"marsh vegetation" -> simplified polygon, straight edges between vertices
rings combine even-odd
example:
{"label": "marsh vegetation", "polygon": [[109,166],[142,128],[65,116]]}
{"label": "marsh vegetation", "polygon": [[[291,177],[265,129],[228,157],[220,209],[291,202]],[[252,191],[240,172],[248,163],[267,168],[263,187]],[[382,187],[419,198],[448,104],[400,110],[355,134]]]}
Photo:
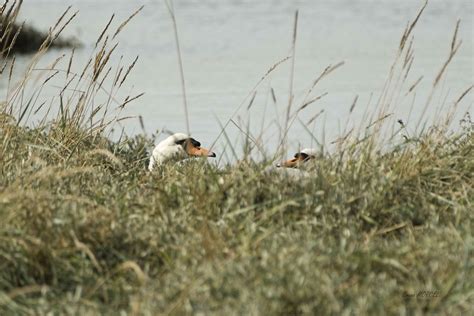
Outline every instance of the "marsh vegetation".
{"label": "marsh vegetation", "polygon": [[[239,162],[218,167],[200,159],[184,165],[167,164],[149,173],[146,167],[154,139],[145,135],[123,136],[114,142],[107,137],[108,130],[123,119],[119,111],[141,95],[132,95],[120,101],[113,97],[135,65],[109,66],[109,56],[114,53],[116,37],[130,20],[122,21],[115,27],[109,22],[96,41],[96,53],[82,70],[49,68],[39,74],[32,70],[50,44],[47,40],[34,57],[22,80],[14,84],[0,110],[0,314],[123,314],[142,315],[200,313],[209,314],[432,314],[472,314],[474,270],[473,252],[474,156],[474,125],[469,113],[464,114],[461,121],[454,121],[456,111],[463,102],[472,102],[472,86],[445,104],[449,110],[428,124],[422,117],[417,127],[407,127],[405,121],[391,117],[390,112],[401,94],[415,93],[417,82],[407,83],[405,79],[413,61],[412,32],[419,20],[422,9],[408,26],[399,43],[399,51],[391,68],[375,111],[367,114],[367,124],[356,130],[346,130],[330,150],[320,143],[321,156],[306,167],[312,176],[296,181],[277,172],[264,172],[285,150],[265,154],[264,160],[253,159],[252,152],[260,150],[254,138],[244,130],[245,156],[239,157],[228,140],[225,154],[236,157]],[[52,76],[64,76],[66,84],[51,104],[36,103],[38,94]],[[451,43],[446,43],[448,58],[432,81],[435,92],[461,42],[457,37],[458,23]],[[301,107],[309,104],[295,105],[290,102],[280,137],[282,141]],[[71,14],[67,11],[50,31],[53,39],[69,23]],[[35,125],[27,124],[29,116],[45,110],[45,118]],[[106,89],[111,97],[97,105],[94,96]],[[314,86],[340,65],[332,65],[324,70]],[[422,106],[429,112],[435,101],[432,94]],[[4,60],[5,76],[15,62]],[[33,80],[37,88],[26,94],[25,88]],[[102,84],[110,76],[114,87],[107,89]],[[251,91],[243,106],[249,106]]]}

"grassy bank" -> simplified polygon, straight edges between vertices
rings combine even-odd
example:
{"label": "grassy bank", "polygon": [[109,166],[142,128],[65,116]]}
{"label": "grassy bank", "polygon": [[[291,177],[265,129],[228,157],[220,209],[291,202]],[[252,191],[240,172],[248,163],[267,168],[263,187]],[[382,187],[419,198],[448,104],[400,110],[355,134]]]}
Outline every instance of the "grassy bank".
{"label": "grassy bank", "polygon": [[[336,156],[315,160],[313,177],[301,181],[263,172],[264,164],[243,164],[219,170],[199,161],[181,167],[167,166],[153,174],[147,174],[144,162],[146,142],[142,137],[114,143],[100,137],[92,137],[78,129],[70,144],[71,130],[65,136],[59,125],[46,130],[17,127],[14,121],[3,114],[1,127],[0,240],[0,309],[3,314],[60,312],[82,313],[123,311],[154,314],[158,312],[273,313],[294,314],[317,311],[327,313],[437,312],[462,315],[472,308],[473,252],[472,234],[474,193],[474,131],[472,122],[458,135],[445,138],[434,133],[386,153],[371,152],[368,144],[361,145],[341,160]],[[423,290],[434,291],[433,297],[416,297]]]}
{"label": "grassy bank", "polygon": [[[149,174],[146,169],[152,139],[146,136],[124,137],[115,142],[106,137],[106,131],[122,118],[111,109],[117,106],[118,111],[137,97],[128,97],[117,105],[115,95],[134,65],[110,67],[109,60],[116,47],[114,39],[129,20],[112,27],[113,16],[96,42],[97,51],[83,70],[59,69],[54,65],[37,79],[38,89],[30,93],[25,88],[39,59],[49,46],[47,42],[32,63],[20,84],[13,87],[8,99],[0,107],[0,315],[73,314],[121,314],[142,315],[202,313],[207,314],[274,314],[287,315],[310,314],[416,314],[431,313],[457,315],[472,314],[474,303],[473,209],[474,199],[474,125],[468,113],[453,133],[451,111],[437,123],[410,134],[402,121],[388,142],[383,138],[385,119],[390,109],[397,105],[397,95],[414,92],[416,84],[404,84],[414,56],[409,39],[419,15],[403,34],[399,51],[372,119],[361,130],[361,135],[345,133],[336,148],[311,162],[307,170],[311,176],[297,180],[280,173],[267,171],[268,163],[247,158],[221,168],[199,160],[179,166],[170,163]],[[35,101],[51,76],[66,75],[66,85],[46,113],[57,113],[54,119],[44,119],[34,126],[25,123],[29,116],[48,106]],[[113,86],[105,103],[96,104],[96,98],[111,72]],[[457,49],[456,30],[451,47],[451,54],[432,84],[434,90]],[[292,114],[289,105],[282,139],[298,113]],[[308,92],[308,98],[319,80],[337,68],[339,64],[325,69]],[[452,102],[454,109],[472,91],[471,87]],[[59,20],[54,29],[59,33],[63,28]],[[425,107],[431,105],[432,93]]]}
{"label": "grassy bank", "polygon": [[[149,175],[144,165],[146,141],[142,138],[113,143],[101,137],[93,137],[79,130],[65,132],[59,125],[46,130],[17,127],[14,119],[2,114],[0,133],[1,154],[0,211],[0,309],[2,314],[61,312],[66,313],[113,313],[120,310],[134,313],[155,314],[159,312],[271,313],[296,314],[303,312],[344,313],[383,313],[441,312],[447,314],[464,314],[472,309],[473,252],[474,142],[472,121],[459,135],[444,138],[433,132],[416,141],[383,154],[371,151],[368,143],[356,147],[341,161],[338,155],[315,161],[313,177],[299,181],[264,172],[261,164],[242,164],[220,170],[198,161],[178,169],[171,165]],[[420,291],[433,291],[430,297],[421,297]]]}

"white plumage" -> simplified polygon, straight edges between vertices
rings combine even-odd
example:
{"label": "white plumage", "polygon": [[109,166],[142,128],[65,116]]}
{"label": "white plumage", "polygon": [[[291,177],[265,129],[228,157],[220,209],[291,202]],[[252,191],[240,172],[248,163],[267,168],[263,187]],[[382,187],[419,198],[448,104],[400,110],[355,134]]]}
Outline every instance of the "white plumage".
{"label": "white plumage", "polygon": [[314,148],[307,148],[303,149],[299,152],[302,153],[309,155],[307,156],[316,157],[318,154],[318,150]]}
{"label": "white plumage", "polygon": [[178,161],[186,159],[190,157],[202,156],[207,157],[215,157],[216,155],[208,150],[200,147],[200,143],[195,140],[186,134],[182,133],[175,133],[159,143],[153,150],[148,167],[149,171],[153,171],[154,167],[161,165],[171,160]]}
{"label": "white plumage", "polygon": [[283,162],[276,164],[276,166],[270,166],[264,169],[264,173],[276,173],[282,176],[287,177],[294,180],[300,180],[309,178],[312,176],[310,171],[306,170],[305,165],[307,162],[315,158],[318,154],[318,150],[313,148],[305,148],[295,154],[293,158]]}
{"label": "white plumage", "polygon": [[314,148],[305,148],[295,154],[293,158],[278,164],[277,163],[277,167],[296,168],[300,167],[305,163],[315,158],[318,154],[318,150]]}

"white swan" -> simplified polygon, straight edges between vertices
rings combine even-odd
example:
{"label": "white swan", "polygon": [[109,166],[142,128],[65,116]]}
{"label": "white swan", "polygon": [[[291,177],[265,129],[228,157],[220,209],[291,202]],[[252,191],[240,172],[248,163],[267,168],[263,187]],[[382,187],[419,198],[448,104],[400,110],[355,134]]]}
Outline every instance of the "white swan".
{"label": "white swan", "polygon": [[149,171],[153,171],[154,167],[162,164],[170,160],[183,160],[190,157],[216,157],[216,154],[207,149],[201,147],[201,144],[193,138],[183,133],[176,133],[161,141],[153,150],[148,167]]}
{"label": "white swan", "polygon": [[303,163],[310,161],[312,159],[316,158],[316,157],[318,153],[317,149],[311,148],[305,148],[295,154],[293,158],[283,162],[276,165],[278,167],[295,168],[299,167],[303,165]]}
{"label": "white swan", "polygon": [[294,180],[298,180],[307,179],[311,177],[311,173],[305,170],[304,165],[310,160],[315,158],[318,154],[317,149],[311,148],[305,148],[295,154],[293,158],[288,160],[269,167],[265,168],[264,173],[275,173],[287,177]]}

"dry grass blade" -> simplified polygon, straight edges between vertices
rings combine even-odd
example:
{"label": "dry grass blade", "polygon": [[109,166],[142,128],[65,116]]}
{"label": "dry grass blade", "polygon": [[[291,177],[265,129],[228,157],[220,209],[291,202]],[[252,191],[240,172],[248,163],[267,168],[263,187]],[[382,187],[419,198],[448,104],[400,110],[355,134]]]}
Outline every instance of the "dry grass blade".
{"label": "dry grass blade", "polygon": [[437,86],[447,67],[450,63],[452,59],[456,53],[462,43],[463,42],[459,42],[457,46],[455,48],[450,54],[448,58],[442,67],[435,79],[433,83],[433,86]]}
{"label": "dry grass blade", "polygon": [[216,115],[214,115],[215,118],[218,123],[220,128],[223,133],[225,139],[232,153],[233,157],[234,160],[237,161],[239,160],[239,157],[234,147],[235,147],[229,137],[225,130],[225,129],[222,123]]}
{"label": "dry grass blade", "polygon": [[317,114],[310,118],[306,124],[306,125],[310,125],[312,123],[323,113],[324,113],[324,110],[320,110]]}
{"label": "dry grass blade", "polygon": [[458,19],[451,44],[451,48],[449,56],[445,63],[443,65],[441,69],[435,79],[433,83],[433,86],[437,86],[447,67],[450,63],[457,52],[462,43],[462,41],[456,42],[457,38],[457,35],[459,27],[460,22]]}
{"label": "dry grass blade", "polygon": [[93,77],[93,81],[96,81],[103,70],[108,63],[110,57],[117,47],[118,45],[118,43],[116,43],[107,53],[103,59],[99,61],[99,65],[95,72]]}
{"label": "dry grass blade", "polygon": [[82,72],[80,76],[79,77],[79,81],[83,79],[86,73],[93,61],[93,60],[94,59],[90,58],[87,63],[85,67],[84,67]]}
{"label": "dry grass blade", "polygon": [[389,113],[387,114],[386,114],[376,120],[367,126],[366,129],[368,129],[378,124],[379,124],[388,118],[393,115],[393,113]]}
{"label": "dry grass blade", "polygon": [[271,91],[271,95],[273,103],[276,104],[277,102],[276,96],[275,93],[273,86],[270,90]]}
{"label": "dry grass blade", "polygon": [[[121,87],[123,83],[124,83],[132,69],[133,69],[135,65],[138,60],[139,56],[136,56],[136,57],[132,63],[128,68],[121,81],[119,85],[119,87]],[[120,70],[119,74],[119,76],[121,72]],[[118,77],[117,75],[117,79],[118,81]]]}
{"label": "dry grass blade", "polygon": [[237,123],[232,119],[231,120],[231,124],[232,122],[234,126],[238,128],[240,132],[246,136],[245,140],[247,141],[251,141],[260,152],[261,154],[265,154],[265,152],[264,150],[259,143],[250,133],[247,127],[247,130],[245,130]]}
{"label": "dry grass blade", "polygon": [[214,141],[213,142],[210,148],[212,149],[216,143],[220,138],[224,132],[225,129],[227,128],[231,121],[239,111],[245,103],[245,102],[256,90],[265,79],[280,65],[289,59],[290,57],[287,56],[274,64],[268,70],[253,87],[250,91],[234,111],[230,117],[223,126],[221,130]]}
{"label": "dry grass blade", "polygon": [[182,56],[181,52],[177,25],[173,2],[172,0],[170,1],[165,0],[165,4],[167,5],[168,11],[172,20],[173,30],[178,60],[180,74],[182,93],[184,112],[185,115],[186,131],[188,135],[191,135],[189,118],[189,114],[187,100],[186,88],[184,72],[184,68],[182,60]]}
{"label": "dry grass blade", "polygon": [[90,259],[94,266],[98,271],[102,271],[102,269],[97,260],[95,256],[91,250],[87,245],[82,242],[78,240],[74,232],[72,230],[70,233],[74,241],[74,243],[75,247],[86,254],[89,259]]}
{"label": "dry grass blade", "polygon": [[326,92],[322,94],[316,97],[315,97],[308,101],[303,104],[297,111],[298,112],[304,109],[311,104],[319,100],[329,94]]}
{"label": "dry grass blade", "polygon": [[474,85],[472,85],[468,88],[467,88],[455,102],[455,104],[459,104],[465,96],[469,94],[474,88]]}
{"label": "dry grass blade", "polygon": [[14,299],[20,296],[22,296],[34,293],[44,293],[48,291],[49,287],[46,285],[28,285],[30,286],[26,286],[19,288],[14,289],[7,294],[8,297],[13,300]]}
{"label": "dry grass blade", "polygon": [[403,35],[401,39],[399,47],[400,51],[401,51],[404,49],[406,42],[416,25],[423,12],[427,6],[428,4],[428,0],[425,0],[425,2],[419,11],[413,22],[412,22]]}
{"label": "dry grass blade", "polygon": [[423,76],[420,76],[410,87],[405,95],[405,96],[411,93],[422,80],[423,78]]}
{"label": "dry grass blade", "polygon": [[354,99],[349,111],[349,113],[352,113],[357,103],[359,97],[357,94],[356,97]]}
{"label": "dry grass blade", "polygon": [[[92,81],[96,81],[106,63],[103,62],[105,55],[107,52],[106,48],[107,48],[108,41],[108,37],[106,37],[103,44],[102,43],[102,47],[96,54],[96,55],[94,59]],[[115,46],[116,47],[117,43]]]}
{"label": "dry grass blade", "polygon": [[140,126],[142,130],[143,133],[146,134],[146,131],[143,118],[142,115],[140,115],[138,116],[139,120]]}
{"label": "dry grass blade", "polygon": [[253,94],[253,95],[247,107],[247,110],[250,110],[251,106],[252,106],[254,101],[257,94],[257,92],[256,90]]}
{"label": "dry grass blade", "polygon": [[[294,18],[294,23],[292,43],[291,50],[291,66],[290,71],[288,104],[287,104],[285,124],[284,126],[285,131],[287,130],[290,122],[290,116],[293,100],[293,84],[294,80],[295,62],[297,33],[298,21],[298,11],[296,11]],[[285,132],[281,143],[285,146],[286,144],[286,137],[287,133]]]}
{"label": "dry grass blade", "polygon": [[44,80],[43,85],[45,84],[59,73],[59,71],[57,71],[55,72]]}
{"label": "dry grass blade", "polygon": [[[7,51],[6,55],[9,56],[11,50],[14,46],[16,42],[18,37],[24,27],[25,23],[24,21],[17,30],[12,39],[7,50]],[[4,55],[4,53],[3,51],[1,55]]]}
{"label": "dry grass blade", "polygon": [[115,14],[112,14],[112,15],[108,22],[104,28],[102,32],[98,38],[95,44],[95,47],[97,47],[100,42],[107,31],[110,25],[114,18]]}
{"label": "dry grass blade", "polygon": [[414,36],[412,36],[410,42],[410,43],[407,49],[406,50],[405,56],[402,69],[406,68],[409,63],[413,60],[414,56],[413,44],[414,42]]}
{"label": "dry grass blade", "polygon": [[5,11],[6,7],[8,3],[8,1],[4,1],[4,3],[0,8],[0,15],[4,15],[3,14]]}
{"label": "dry grass blade", "polygon": [[116,273],[127,270],[130,270],[134,272],[140,284],[144,284],[147,280],[148,278],[147,276],[136,262],[132,261],[126,261],[124,262],[118,266],[115,272]]}
{"label": "dry grass blade", "polygon": [[11,62],[11,64],[9,70],[8,82],[10,83],[12,79],[13,70],[15,65],[16,57],[17,56],[14,56]]}
{"label": "dry grass blade", "polygon": [[64,18],[68,13],[72,7],[73,6],[68,6],[67,8],[59,18],[53,27],[50,31],[50,32],[54,32],[56,29],[60,24]]}
{"label": "dry grass blade", "polygon": [[456,24],[455,31],[452,39],[451,46],[451,51],[454,51],[456,46],[457,40],[457,35],[459,30],[460,22],[462,21],[458,20]]}
{"label": "dry grass blade", "polygon": [[308,97],[319,82],[323,78],[342,66],[346,62],[342,61],[333,66],[331,65],[325,68],[318,78],[314,81],[312,85],[308,90],[304,98],[303,105],[296,111],[292,114],[291,118],[291,122],[289,124],[285,119],[285,126],[283,130],[283,135],[281,138],[278,148],[282,148],[285,149],[286,145],[286,139],[289,131],[291,127],[295,121],[299,112],[307,106],[315,101],[319,100],[320,98],[325,96],[327,93],[308,101],[307,100]]}
{"label": "dry grass blade", "polygon": [[71,52],[71,55],[69,60],[68,65],[66,76],[66,78],[68,78],[71,71],[72,62],[74,57],[75,49],[74,47]]}
{"label": "dry grass blade", "polygon": [[135,11],[132,15],[128,17],[128,19],[123,22],[117,29],[112,38],[113,41],[115,38],[129,22],[144,8],[144,5],[142,5],[139,9]]}
{"label": "dry grass blade", "polygon": [[405,222],[403,222],[398,224],[397,224],[390,227],[385,228],[380,230],[376,232],[376,235],[382,235],[398,230],[407,226],[409,224]]}
{"label": "dry grass blade", "polygon": [[141,93],[131,98],[128,95],[124,102],[119,106],[122,108],[123,108],[129,103],[143,96],[146,93],[142,92],[144,93]]}
{"label": "dry grass blade", "polygon": [[77,15],[79,11],[76,11],[61,27],[52,38],[51,41],[51,43],[55,41],[63,31],[71,22]]}
{"label": "dry grass blade", "polygon": [[137,116],[124,116],[126,117],[121,117],[115,120],[118,122],[125,120],[134,119],[132,118],[137,118]]}
{"label": "dry grass blade", "polygon": [[[115,79],[113,83],[113,86],[116,86],[123,70],[123,69],[122,65],[118,70],[118,72],[116,74]],[[122,61],[122,55],[120,60]]]}
{"label": "dry grass blade", "polygon": [[112,67],[110,66],[103,77],[96,90],[97,93],[101,88],[102,90],[104,83],[104,82],[108,77],[108,76],[110,73],[112,69]]}
{"label": "dry grass blade", "polygon": [[331,142],[331,144],[338,144],[342,145],[342,143],[346,142],[351,135],[353,131],[353,129],[351,129],[344,135]]}
{"label": "dry grass blade", "polygon": [[[0,70],[0,75],[2,75],[8,65],[8,60],[4,61],[3,65]],[[13,58],[15,58],[14,56]]]}
{"label": "dry grass blade", "polygon": [[[291,56],[288,56],[284,58],[272,65],[262,77],[260,81],[260,82],[264,80],[268,75],[274,71],[277,67],[291,58]],[[253,91],[255,89],[252,89],[252,93]]]}
{"label": "dry grass blade", "polygon": [[342,61],[333,66],[331,65],[330,65],[324,69],[324,70],[313,83],[309,91],[309,94],[314,88],[323,78],[331,73],[345,64],[345,63],[346,62]]}

